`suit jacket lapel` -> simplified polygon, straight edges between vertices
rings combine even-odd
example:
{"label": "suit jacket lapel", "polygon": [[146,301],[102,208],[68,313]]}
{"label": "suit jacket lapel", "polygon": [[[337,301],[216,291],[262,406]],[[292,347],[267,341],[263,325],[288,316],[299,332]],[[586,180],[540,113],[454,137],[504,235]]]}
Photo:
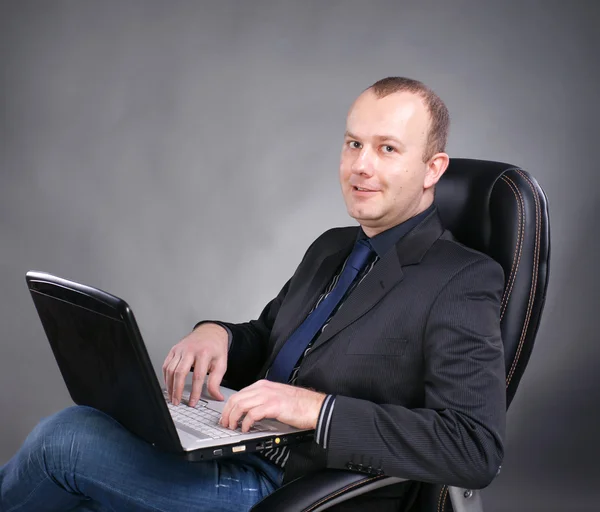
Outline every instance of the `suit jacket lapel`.
{"label": "suit jacket lapel", "polygon": [[354,290],[331,319],[328,325],[314,343],[311,353],[331,339],[335,335],[365,314],[379,302],[399,283],[403,280],[404,275],[402,267],[419,263],[432,244],[441,236],[443,229],[436,209],[430,215],[397,243],[394,250],[390,250],[373,268]]}
{"label": "suit jacket lapel", "polygon": [[373,268],[348,297],[332,318],[329,323],[313,345],[313,351],[328,341],[336,334],[369,311],[397,284],[403,279],[403,272],[399,261],[394,251],[389,251]]}

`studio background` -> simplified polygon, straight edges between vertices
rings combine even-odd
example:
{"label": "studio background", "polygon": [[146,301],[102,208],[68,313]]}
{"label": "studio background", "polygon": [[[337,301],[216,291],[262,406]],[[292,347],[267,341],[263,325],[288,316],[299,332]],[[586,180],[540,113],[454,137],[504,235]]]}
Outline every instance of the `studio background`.
{"label": "studio background", "polygon": [[291,275],[311,241],[329,227],[354,223],[346,214],[336,177],[347,108],[363,89],[383,76],[402,75],[424,80],[446,101],[452,116],[449,154],[517,163],[536,177],[549,197],[552,237],[551,279],[545,311],[532,358],[509,413],[505,463],[501,474],[484,493],[486,511],[598,511],[600,400],[597,372],[600,353],[596,322],[598,305],[598,117],[598,7],[586,2],[530,1],[494,2],[466,1],[251,1],[4,1],[0,2],[0,337],[0,464],[6,462],[39,420],[71,403],[25,286],[24,272],[34,268],[93,285],[125,298],[133,307],[157,372],[169,348],[205,317],[241,322],[255,317]]}

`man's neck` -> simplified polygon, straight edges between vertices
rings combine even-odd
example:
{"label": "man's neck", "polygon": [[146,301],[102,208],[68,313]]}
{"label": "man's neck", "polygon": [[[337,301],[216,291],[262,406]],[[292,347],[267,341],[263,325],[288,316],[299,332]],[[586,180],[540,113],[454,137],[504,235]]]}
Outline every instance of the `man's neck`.
{"label": "man's neck", "polygon": [[[408,233],[423,221],[430,213],[434,211],[435,208],[432,203],[428,208],[406,220],[369,238],[372,246],[379,256],[382,257],[386,253],[394,246]],[[363,230],[364,234],[359,234],[359,238],[369,235]]]}
{"label": "man's neck", "polygon": [[420,203],[418,207],[409,215],[383,226],[366,226],[361,223],[361,227],[364,233],[370,238],[372,238],[384,232],[394,228],[406,222],[427,210],[431,207],[433,203],[433,199],[432,198]]}

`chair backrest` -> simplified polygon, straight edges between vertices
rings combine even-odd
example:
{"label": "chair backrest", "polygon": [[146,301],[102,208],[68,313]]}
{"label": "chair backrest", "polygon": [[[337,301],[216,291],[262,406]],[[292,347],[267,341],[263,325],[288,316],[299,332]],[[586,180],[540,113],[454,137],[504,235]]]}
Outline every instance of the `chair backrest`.
{"label": "chair backrest", "polygon": [[452,159],[449,167],[437,186],[435,200],[443,223],[461,243],[489,255],[503,267],[505,275],[505,288],[501,306],[501,326],[505,352],[507,392],[507,404],[511,403],[530,356],[539,324],[547,290],[550,248],[550,240],[548,210],[545,194],[534,178],[517,166],[496,162],[466,159]]}
{"label": "chair backrest", "polygon": [[[451,159],[449,167],[437,186],[435,200],[443,223],[461,243],[487,254],[502,265],[505,275],[505,287],[501,305],[501,326],[505,355],[507,395],[507,406],[511,403],[530,357],[545,301],[549,273],[550,239],[548,210],[546,196],[534,178],[525,171],[516,166],[497,162],[466,159]],[[448,512],[451,508],[447,486],[423,484],[418,498],[419,510],[430,512]]]}

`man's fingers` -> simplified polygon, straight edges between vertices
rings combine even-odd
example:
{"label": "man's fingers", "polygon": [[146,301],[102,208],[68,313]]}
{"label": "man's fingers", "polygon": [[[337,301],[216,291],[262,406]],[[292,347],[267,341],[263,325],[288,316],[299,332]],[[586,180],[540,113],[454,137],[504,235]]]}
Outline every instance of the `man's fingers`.
{"label": "man's fingers", "polygon": [[264,405],[260,405],[253,408],[247,412],[245,417],[242,422],[241,429],[243,433],[247,433],[254,424],[255,423],[267,417],[269,417],[269,413],[273,406]]}
{"label": "man's fingers", "polygon": [[174,356],[174,351],[175,350],[171,349],[166,357],[162,367],[163,376],[163,380],[165,384],[166,387],[167,385],[167,369],[170,363]]}
{"label": "man's fingers", "polygon": [[228,402],[228,406],[223,412],[221,422],[223,426],[234,430],[238,427],[238,423],[242,417],[244,415],[251,409],[264,403],[265,397],[255,393],[245,396],[231,403]]}
{"label": "man's fingers", "polygon": [[209,375],[207,383],[207,388],[210,395],[218,400],[224,400],[224,397],[220,391],[220,386],[224,375],[226,370],[226,364],[224,360],[219,360],[214,362]]}
{"label": "man's fingers", "polygon": [[208,362],[205,357],[196,357],[194,364],[194,369],[192,383],[192,392],[191,390],[189,405],[194,408],[200,398],[209,363]]}
{"label": "man's fingers", "polygon": [[174,373],[177,366],[181,358],[181,354],[174,354],[166,368],[165,384],[166,384],[168,395],[171,400],[173,391],[173,385]]}
{"label": "man's fingers", "polygon": [[173,392],[171,396],[172,403],[175,405],[179,405],[185,384],[186,377],[190,371],[193,361],[193,355],[183,355],[179,361],[173,373]]}
{"label": "man's fingers", "polygon": [[211,389],[216,398],[223,399],[218,388],[226,369],[227,355],[227,333],[225,329],[215,324],[208,323],[195,329],[170,350],[163,364],[162,371],[169,398],[174,405],[180,402],[185,384],[185,380],[193,363],[195,370],[190,401],[194,406],[201,396],[202,386],[208,370],[217,359],[223,359],[222,364],[215,364],[215,374],[211,382]]}
{"label": "man's fingers", "polygon": [[225,404],[219,422],[223,426],[228,428],[230,423],[229,420],[234,409],[234,408],[239,407],[238,403],[239,404],[244,401],[257,395],[256,391],[251,390],[249,391],[245,388],[230,396],[230,397]]}

